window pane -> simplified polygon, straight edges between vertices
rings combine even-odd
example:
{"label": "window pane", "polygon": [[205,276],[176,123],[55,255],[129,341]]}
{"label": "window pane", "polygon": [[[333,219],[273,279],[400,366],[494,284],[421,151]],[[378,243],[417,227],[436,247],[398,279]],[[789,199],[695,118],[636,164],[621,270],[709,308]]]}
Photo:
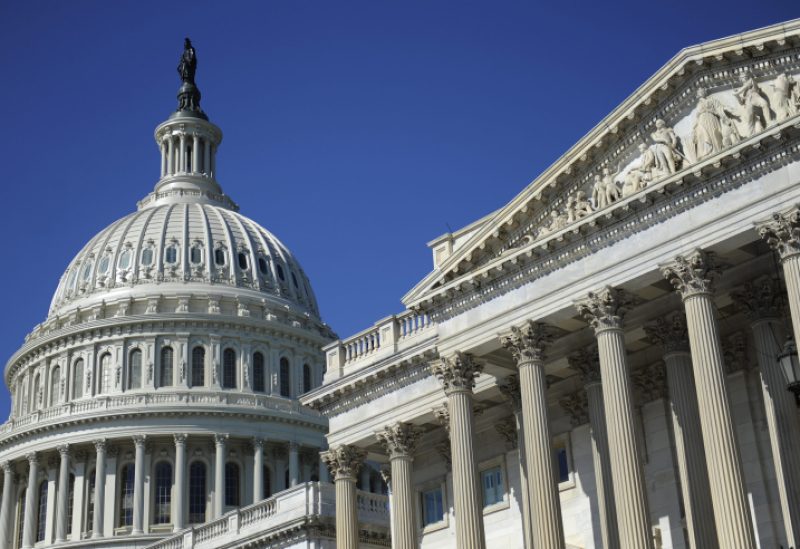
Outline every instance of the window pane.
{"label": "window pane", "polygon": [[85,514],[86,512],[86,531],[90,533],[94,531],[94,512],[95,490],[95,483],[96,477],[95,470],[91,470],[88,476],[89,481],[88,482],[86,500],[87,504]]}
{"label": "window pane", "polygon": [[131,252],[128,248],[120,254],[119,265],[120,269],[127,269],[130,265]]}
{"label": "window pane", "polygon": [[141,388],[141,380],[142,374],[141,370],[142,366],[142,352],[137,349],[132,351],[130,355],[128,389],[137,389]]}
{"label": "window pane", "polygon": [[205,353],[204,347],[195,347],[192,352],[192,371],[191,375],[192,386],[204,386]]}
{"label": "window pane", "polygon": [[268,271],[268,266],[267,261],[263,257],[259,257],[258,260],[259,271],[260,271],[262,275],[266,275]]}
{"label": "window pane", "polygon": [[163,347],[161,353],[161,358],[159,380],[159,386],[164,387],[173,386],[173,351],[172,347]]}
{"label": "window pane", "polygon": [[145,248],[142,252],[141,259],[141,263],[146,266],[152,265],[153,259],[153,248]]}
{"label": "window pane", "polygon": [[120,487],[120,495],[119,526],[123,527],[132,525],[133,511],[134,477],[134,467],[131,463],[123,467],[121,472]]}
{"label": "window pane", "polygon": [[276,270],[281,281],[285,281],[285,275],[282,266],[278,264],[276,264]]}
{"label": "window pane", "polygon": [[216,248],[214,255],[215,259],[215,263],[218,265],[224,265],[225,263],[225,251],[222,249],[218,248],[217,250]]}
{"label": "window pane", "polygon": [[568,459],[566,448],[562,447],[556,449],[557,454],[557,458],[559,477],[559,482],[564,482],[569,480],[569,472]]}
{"label": "window pane", "polygon": [[483,500],[484,506],[492,505],[503,501],[504,494],[502,472],[500,466],[481,472],[481,481],[483,489]]}
{"label": "window pane", "polygon": [[422,494],[423,518],[423,526],[442,521],[444,517],[443,495],[440,487],[432,490],[427,491]]}
{"label": "window pane", "polygon": [[268,498],[272,495],[271,484],[270,469],[265,465],[262,470],[262,482],[263,492],[264,498]]}
{"label": "window pane", "polygon": [[253,356],[253,390],[259,392],[264,392],[265,388],[264,355],[257,351]]}
{"label": "window pane", "polygon": [[229,348],[223,352],[223,388],[236,388],[236,352]]}
{"label": "window pane", "polygon": [[172,468],[170,464],[166,462],[161,462],[156,466],[155,477],[154,506],[154,520],[155,524],[167,524],[171,522],[171,498],[172,476]]}
{"label": "window pane", "polygon": [[55,367],[51,373],[50,398],[50,405],[53,406],[59,403],[60,399],[60,367]]}
{"label": "window pane", "polygon": [[73,366],[73,382],[72,386],[73,398],[81,398],[83,395],[84,371],[84,363],[82,359],[78,359]]}
{"label": "window pane", "polygon": [[25,524],[26,490],[23,490],[19,497],[19,502],[17,512],[17,522],[18,528],[17,533],[16,548],[19,549],[22,547],[23,541],[23,535]]}
{"label": "window pane", "polygon": [[287,397],[291,397],[290,384],[290,368],[288,358],[287,360],[285,357],[280,359],[280,392],[281,396]]}
{"label": "window pane", "polygon": [[189,500],[189,523],[201,523],[206,521],[206,468],[204,463],[196,461],[190,465]]}
{"label": "window pane", "polygon": [[112,380],[111,363],[111,355],[107,353],[102,356],[100,361],[99,392],[102,394],[106,394],[110,392]]}
{"label": "window pane", "polygon": [[194,248],[191,248],[190,256],[190,260],[193,264],[197,264],[201,263],[202,258],[202,254],[201,249],[197,247],[192,247]]}
{"label": "window pane", "polygon": [[74,503],[74,498],[75,476],[72,474],[69,475],[68,498],[67,525],[67,533],[72,535],[73,529]]}
{"label": "window pane", "polygon": [[308,364],[304,364],[303,369],[303,392],[309,392],[312,388],[312,375],[311,368]]}
{"label": "window pane", "polygon": [[98,273],[100,274],[104,274],[108,271],[109,265],[110,260],[108,255],[104,255],[101,259],[98,266]]}
{"label": "window pane", "polygon": [[175,246],[169,246],[166,250],[165,257],[165,261],[168,263],[177,263],[177,250]]}
{"label": "window pane", "polygon": [[239,489],[239,468],[237,464],[228,462],[225,466],[225,506],[240,506]]}
{"label": "window pane", "polygon": [[45,539],[45,530],[47,511],[48,481],[42,481],[39,487],[39,500],[37,520],[37,526],[36,541],[42,541]]}

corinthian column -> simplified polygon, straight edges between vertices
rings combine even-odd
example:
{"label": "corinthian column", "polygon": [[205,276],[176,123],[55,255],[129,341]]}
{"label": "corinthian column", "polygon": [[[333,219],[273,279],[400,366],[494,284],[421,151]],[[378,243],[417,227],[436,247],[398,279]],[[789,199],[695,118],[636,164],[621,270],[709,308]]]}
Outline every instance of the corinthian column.
{"label": "corinthian column", "polygon": [[214,518],[218,518],[224,513],[225,499],[225,467],[227,434],[214,434],[215,448],[215,472],[214,499],[215,503],[214,508]]}
{"label": "corinthian column", "polygon": [[9,524],[12,513],[11,508],[13,504],[14,491],[15,487],[13,467],[11,462],[5,461],[0,465],[3,470],[3,475],[4,479],[2,497],[2,505],[0,508],[0,547],[10,547],[9,539],[10,537]]}
{"label": "corinthian column", "polygon": [[598,344],[601,377],[610,453],[620,544],[626,549],[648,549],[652,547],[649,518],[643,472],[636,433],[629,369],[625,348],[622,317],[633,301],[621,290],[607,287],[595,292],[590,292],[586,298],[576,303],[576,307],[594,329]]}
{"label": "corinthian column", "polygon": [[755,547],[754,536],[745,494],[741,462],[728,398],[726,373],[715,315],[715,307],[713,299],[713,280],[720,274],[711,253],[697,250],[685,256],[678,256],[673,263],[661,267],[663,274],[681,294],[686,312],[688,332],[704,443],[719,546],[741,549],[751,549]]}
{"label": "corinthian column", "polygon": [[37,491],[37,481],[39,462],[38,456],[35,452],[27,455],[29,466],[28,483],[26,491],[23,537],[22,549],[30,549],[34,546],[35,540],[35,530],[37,523],[35,519],[36,514],[38,489]]}
{"label": "corinthian column", "polygon": [[458,353],[432,364],[433,372],[441,382],[448,400],[449,422],[457,548],[462,549],[486,549],[481,501],[474,447],[474,426],[472,388],[481,368],[468,354]]}
{"label": "corinthian column", "polygon": [[321,457],[334,475],[336,498],[336,549],[359,549],[359,528],[357,512],[356,486],[357,476],[366,456],[366,452],[358,447],[346,445],[341,445],[322,453]]}
{"label": "corinthian column", "polygon": [[184,495],[186,492],[185,477],[186,479],[186,434],[174,434],[175,450],[175,467],[174,486],[172,504],[172,521],[174,525],[174,532],[183,529],[184,525]]}
{"label": "corinthian column", "polygon": [[265,495],[263,492],[263,468],[264,446],[264,440],[256,436],[252,441],[254,455],[253,464],[253,477],[254,491],[253,502],[256,503],[264,499]]}
{"label": "corinthian column", "polygon": [[521,395],[524,442],[529,476],[528,481],[531,500],[531,522],[533,546],[537,548],[564,548],[564,543],[560,504],[554,468],[547,407],[544,359],[544,346],[553,340],[553,329],[540,323],[529,322],[522,328],[512,328],[511,334],[502,338],[502,345],[510,351],[517,363]]}
{"label": "corinthian column", "polygon": [[69,474],[69,462],[70,458],[68,445],[64,444],[57,447],[60,457],[60,465],[57,496],[56,519],[56,543],[66,541],[68,512]]}
{"label": "corinthian column", "polygon": [[582,350],[569,356],[568,361],[571,367],[579,372],[585,388],[585,397],[586,410],[590,426],[593,460],[602,540],[604,549],[616,549],[620,548],[608,439],[602,386],[600,376],[600,369],[597,348]]}
{"label": "corinthian column", "polygon": [[137,435],[133,437],[135,448],[134,477],[133,516],[132,534],[143,534],[144,496],[144,470],[145,448],[145,435]]}
{"label": "corinthian column", "polygon": [[675,314],[668,320],[661,318],[644,327],[651,342],[660,346],[663,351],[679,475],[689,540],[693,549],[713,549],[717,547],[717,538],[702,435],[696,392],[693,379],[692,364],[686,323],[682,314]]}
{"label": "corinthian column", "polygon": [[743,292],[732,292],[733,299],[750,319],[761,377],[766,416],[786,536],[786,542],[789,547],[800,547],[800,425],[794,400],[788,390],[786,377],[777,361],[777,356],[782,352],[775,334],[782,332],[780,324],[782,300],[776,281],[769,278],[763,278],[751,283],[745,284]]}
{"label": "corinthian column", "polygon": [[103,537],[104,527],[104,513],[105,507],[104,503],[105,489],[105,474],[106,440],[95,440],[94,444],[96,451],[95,480],[95,491],[93,519],[94,523],[93,527],[92,538],[99,538]]}
{"label": "corinthian column", "polygon": [[392,521],[393,549],[417,549],[417,530],[415,518],[412,473],[413,456],[419,432],[413,425],[406,423],[398,423],[377,434],[378,440],[383,444],[390,458],[392,487],[392,500],[393,506]]}

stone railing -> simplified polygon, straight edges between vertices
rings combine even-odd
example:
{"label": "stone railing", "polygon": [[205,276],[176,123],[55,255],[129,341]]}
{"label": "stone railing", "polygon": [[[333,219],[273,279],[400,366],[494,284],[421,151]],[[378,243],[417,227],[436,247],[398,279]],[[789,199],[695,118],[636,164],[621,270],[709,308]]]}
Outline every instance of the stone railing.
{"label": "stone railing", "polygon": [[58,405],[22,416],[12,418],[0,426],[0,436],[36,426],[54,422],[59,423],[87,415],[128,410],[153,412],[161,408],[190,407],[194,409],[209,407],[219,409],[220,405],[234,408],[266,412],[301,413],[317,416],[316,412],[300,407],[299,402],[278,396],[224,391],[200,391],[191,389],[167,391],[160,389],[154,392],[144,392],[88,397]]}
{"label": "stone railing", "polygon": [[[184,530],[149,546],[149,549],[192,549],[196,547],[219,547],[236,540],[240,541],[250,538],[268,538],[271,534],[280,532],[282,528],[295,526],[298,520],[313,520],[328,517],[332,524],[335,519],[335,490],[332,484],[315,482],[302,484],[279,493],[270,498],[252,505],[230,512],[216,520]],[[358,519],[360,524],[389,530],[389,505],[387,496],[358,491]]]}
{"label": "stone railing", "polygon": [[394,315],[377,322],[373,326],[346,339],[336,341],[323,348],[326,354],[327,370],[325,382],[328,382],[392,354],[406,347],[410,347],[429,336],[435,335],[435,326],[427,315],[411,311],[407,311],[399,315]]}

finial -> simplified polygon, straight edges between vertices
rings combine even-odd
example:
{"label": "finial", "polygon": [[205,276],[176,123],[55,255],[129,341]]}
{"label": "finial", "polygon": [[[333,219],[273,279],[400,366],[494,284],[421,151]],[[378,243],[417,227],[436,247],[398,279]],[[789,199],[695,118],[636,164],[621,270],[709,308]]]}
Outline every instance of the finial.
{"label": "finial", "polygon": [[195,83],[195,77],[197,65],[197,61],[196,52],[191,42],[190,38],[186,37],[184,43],[184,49],[179,62],[177,70],[182,82],[178,95],[179,105],[177,111],[177,115],[188,115],[202,118],[207,120],[207,117],[200,107],[201,94]]}

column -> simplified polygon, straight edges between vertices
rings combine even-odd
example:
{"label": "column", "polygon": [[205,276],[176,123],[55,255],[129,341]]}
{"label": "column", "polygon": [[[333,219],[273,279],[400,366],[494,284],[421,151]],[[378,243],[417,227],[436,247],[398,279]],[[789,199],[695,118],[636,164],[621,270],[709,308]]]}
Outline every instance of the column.
{"label": "column", "polygon": [[777,357],[782,351],[777,335],[783,332],[781,325],[783,299],[777,281],[766,277],[744,285],[743,291],[731,293],[731,297],[750,320],[761,377],[765,410],[778,489],[784,524],[787,547],[800,547],[800,424],[794,399],[788,390],[786,377],[777,361]]}
{"label": "column", "polygon": [[[160,177],[163,178],[166,174],[167,159],[166,150],[166,146],[163,138],[160,143],[161,162]],[[66,378],[69,379],[71,378]]]}
{"label": "column", "polygon": [[196,174],[200,171],[200,148],[199,135],[195,133],[193,136],[192,159],[192,164],[191,171]]}
{"label": "column", "polygon": [[60,463],[57,493],[56,522],[56,543],[62,542],[66,541],[66,536],[68,528],[68,514],[69,472],[69,463],[70,457],[68,443],[57,447],[60,457]]}
{"label": "column", "polygon": [[675,314],[667,319],[662,317],[644,327],[651,342],[661,347],[663,351],[675,443],[675,450],[688,535],[691,546],[696,549],[713,549],[718,546],[711,495],[698,407],[697,394],[693,379],[692,363],[686,323],[682,314]]}
{"label": "column", "polygon": [[457,548],[462,549],[486,549],[481,498],[475,457],[474,442],[473,390],[475,379],[482,369],[469,354],[457,353],[455,355],[432,363],[433,372],[442,384],[446,395],[449,414],[450,435]]}
{"label": "column", "polygon": [[175,151],[174,140],[171,135],[166,138],[167,140],[167,175],[173,175],[175,172]]}
{"label": "column", "polygon": [[213,519],[219,518],[224,513],[225,495],[225,477],[224,473],[225,469],[226,451],[226,446],[227,434],[215,434],[214,437],[216,452],[215,467],[214,502]]}
{"label": "column", "polygon": [[418,429],[409,423],[398,423],[387,427],[376,436],[383,445],[389,455],[391,467],[392,493],[392,549],[417,549],[417,529],[414,508],[414,497],[412,471],[413,456],[419,435]]}
{"label": "column", "polygon": [[35,530],[37,525],[36,514],[38,500],[37,496],[38,492],[37,480],[39,464],[39,460],[38,456],[35,452],[27,454],[29,464],[28,485],[27,483],[25,506],[25,514],[22,549],[31,549],[35,543]]}
{"label": "column", "polygon": [[715,315],[715,306],[713,298],[713,280],[720,274],[711,253],[696,250],[685,256],[679,256],[671,263],[661,267],[662,273],[681,294],[685,309],[704,446],[719,546],[751,549],[756,546],[745,493],[742,468],[728,396],[726,373]]}
{"label": "column", "polygon": [[105,478],[106,444],[106,440],[98,440],[94,442],[96,453],[95,479],[94,518],[94,525],[92,534],[92,538],[99,538],[103,537],[104,523],[104,516]]}
{"label": "column", "polygon": [[506,378],[498,387],[511,404],[515,422],[515,429],[513,442],[518,451],[518,456],[520,472],[521,507],[523,528],[524,549],[533,549],[530,502],[531,498],[528,480],[527,463],[524,441],[524,421],[522,415],[522,408],[521,395],[518,377],[514,374]]}
{"label": "column", "polygon": [[183,133],[179,137],[179,167],[177,171],[180,173],[187,171],[186,164],[187,151],[186,150],[186,137]]}
{"label": "column", "polygon": [[513,327],[510,334],[502,338],[502,345],[510,351],[518,367],[521,396],[525,453],[527,461],[533,547],[538,548],[564,548],[564,539],[559,496],[553,459],[547,407],[544,347],[553,340],[553,329],[541,323],[529,322],[521,328]]}
{"label": "column", "polygon": [[299,445],[293,441],[288,442],[289,454],[289,487],[295,487],[299,482]]}
{"label": "column", "polygon": [[10,534],[11,530],[10,523],[10,519],[13,515],[13,510],[15,485],[13,467],[11,462],[5,460],[2,465],[4,481],[3,486],[2,498],[0,506],[0,547],[10,547]]}
{"label": "column", "polygon": [[624,342],[623,315],[632,304],[632,300],[620,289],[606,287],[596,292],[590,292],[586,298],[576,303],[576,307],[594,329],[597,340],[608,439],[620,545],[626,549],[650,549],[652,544],[643,470],[636,432],[629,369]]}
{"label": "column", "polygon": [[143,534],[144,497],[144,479],[145,473],[144,469],[145,449],[145,443],[146,439],[145,435],[137,435],[133,437],[135,448],[134,477],[133,516],[132,534]]}
{"label": "column", "polygon": [[205,137],[203,141],[204,148],[203,151],[203,171],[205,175],[210,175],[211,167],[210,161],[211,153],[211,147],[209,137]]}
{"label": "column", "polygon": [[264,440],[259,438],[253,438],[254,460],[253,479],[254,485],[253,495],[254,503],[263,500],[265,496],[263,492],[263,469],[264,465],[263,461],[264,451]]}
{"label": "column", "polygon": [[788,210],[781,213],[775,213],[771,220],[756,224],[756,228],[760,235],[775,252],[779,255],[783,270],[791,315],[794,339],[796,343],[800,341],[800,206],[794,206]]}
{"label": "column", "polygon": [[359,528],[357,512],[356,479],[367,453],[358,447],[346,445],[341,445],[322,453],[321,457],[333,474],[335,484],[336,502],[335,506],[336,516],[336,549],[359,549]]}
{"label": "column", "polygon": [[172,503],[172,520],[174,527],[174,531],[178,531],[184,528],[185,511],[184,510],[184,496],[187,492],[186,487],[186,434],[174,434],[175,450],[175,468],[174,485]]}
{"label": "column", "polygon": [[601,538],[606,549],[619,549],[620,545],[609,449],[602,384],[600,374],[600,367],[597,348],[592,348],[580,351],[569,356],[568,361],[571,367],[579,372],[586,392],[582,395],[586,408],[586,415],[590,425],[591,442],[600,524]]}

